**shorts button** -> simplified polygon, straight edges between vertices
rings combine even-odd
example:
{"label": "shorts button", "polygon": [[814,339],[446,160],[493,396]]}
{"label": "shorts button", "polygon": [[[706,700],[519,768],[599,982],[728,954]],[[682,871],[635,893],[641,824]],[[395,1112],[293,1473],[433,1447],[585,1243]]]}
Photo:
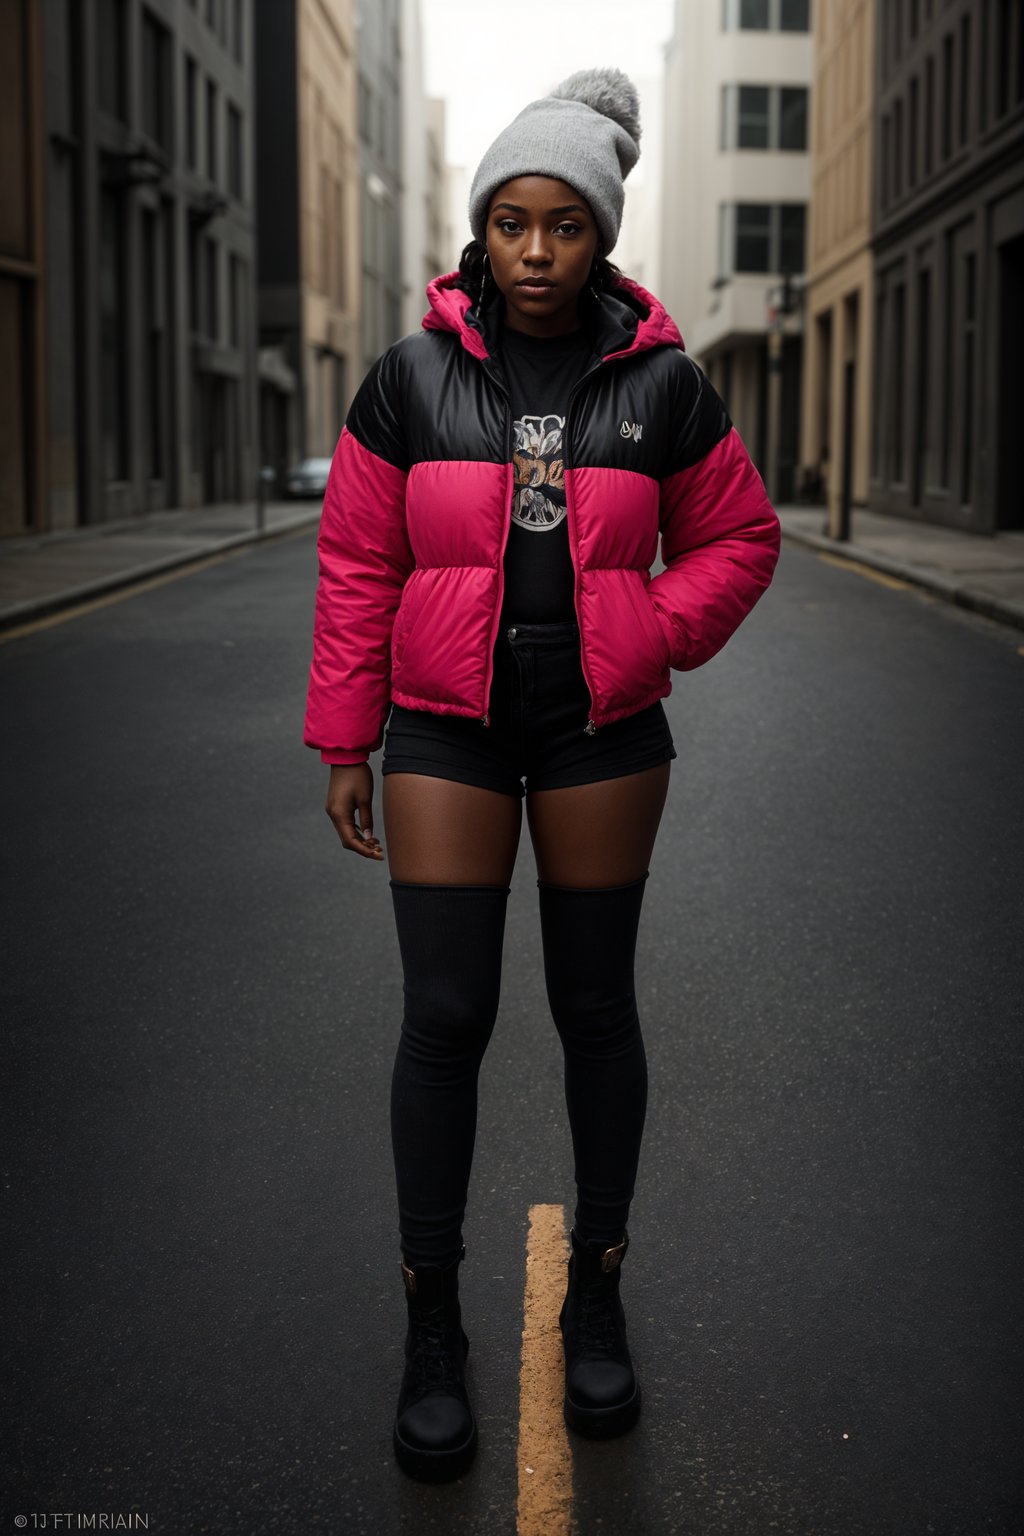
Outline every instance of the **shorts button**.
{"label": "shorts button", "polygon": [[515,640],[517,633],[516,628],[510,627],[507,631],[507,637],[509,641]]}

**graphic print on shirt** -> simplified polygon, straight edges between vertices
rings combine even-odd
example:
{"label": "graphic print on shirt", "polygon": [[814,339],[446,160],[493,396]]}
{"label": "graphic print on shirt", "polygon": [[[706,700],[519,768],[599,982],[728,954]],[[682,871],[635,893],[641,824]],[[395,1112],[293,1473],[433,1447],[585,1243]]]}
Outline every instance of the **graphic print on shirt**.
{"label": "graphic print on shirt", "polygon": [[514,442],[515,492],[511,515],[517,525],[527,531],[551,531],[566,517],[562,444],[565,418],[554,413],[541,416],[526,415],[514,421]]}

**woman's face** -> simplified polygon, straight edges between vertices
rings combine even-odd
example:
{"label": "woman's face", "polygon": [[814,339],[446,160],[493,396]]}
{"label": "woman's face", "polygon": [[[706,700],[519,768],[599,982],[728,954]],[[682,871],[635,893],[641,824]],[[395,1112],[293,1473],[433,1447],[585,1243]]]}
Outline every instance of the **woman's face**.
{"label": "woman's face", "polygon": [[528,334],[547,336],[569,332],[578,326],[577,300],[588,279],[598,247],[597,225],[584,198],[565,182],[538,174],[511,179],[496,191],[489,204],[486,239],[492,275],[506,302],[506,325]]}

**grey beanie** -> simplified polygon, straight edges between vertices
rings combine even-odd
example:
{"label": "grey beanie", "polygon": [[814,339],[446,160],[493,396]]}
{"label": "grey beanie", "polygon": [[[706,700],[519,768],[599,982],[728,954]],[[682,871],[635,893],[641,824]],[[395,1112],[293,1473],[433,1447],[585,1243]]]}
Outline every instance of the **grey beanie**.
{"label": "grey beanie", "polygon": [[469,199],[470,228],[474,237],[484,244],[488,209],[493,193],[504,183],[519,176],[544,175],[563,180],[585,196],[599,228],[602,254],[607,255],[617,242],[624,203],[624,180],[640,155],[639,96],[631,80],[616,67],[577,71],[547,96],[526,106],[487,150],[474,176]]}

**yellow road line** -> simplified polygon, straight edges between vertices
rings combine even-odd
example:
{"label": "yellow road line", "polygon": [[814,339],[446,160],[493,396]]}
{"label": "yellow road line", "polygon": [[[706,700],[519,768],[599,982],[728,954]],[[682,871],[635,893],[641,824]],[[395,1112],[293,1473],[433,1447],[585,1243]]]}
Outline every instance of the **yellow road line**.
{"label": "yellow road line", "polygon": [[313,525],[303,525],[298,528],[267,535],[264,540],[250,542],[186,564],[161,574],[132,583],[94,599],[89,599],[36,620],[30,620],[0,632],[0,645],[27,635],[53,627],[160,587],[250,552],[266,542],[284,542],[309,532]]}
{"label": "yellow road line", "polygon": [[892,590],[909,590],[911,584],[868,566],[827,553],[819,553],[818,557],[822,562],[840,569],[851,571]]}
{"label": "yellow road line", "polygon": [[564,1361],[558,1318],[566,1287],[568,1244],[562,1205],[535,1205],[530,1207],[520,1385],[519,1438],[517,1456],[518,1481],[517,1536],[569,1536],[572,1524],[572,1457],[563,1415]]}

